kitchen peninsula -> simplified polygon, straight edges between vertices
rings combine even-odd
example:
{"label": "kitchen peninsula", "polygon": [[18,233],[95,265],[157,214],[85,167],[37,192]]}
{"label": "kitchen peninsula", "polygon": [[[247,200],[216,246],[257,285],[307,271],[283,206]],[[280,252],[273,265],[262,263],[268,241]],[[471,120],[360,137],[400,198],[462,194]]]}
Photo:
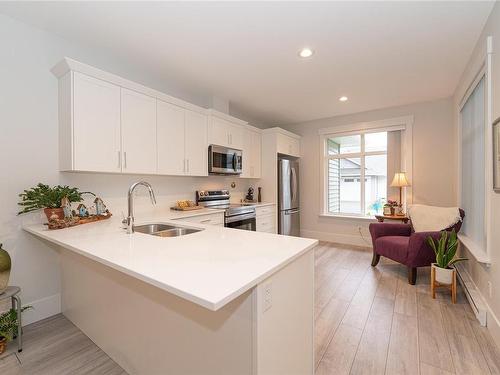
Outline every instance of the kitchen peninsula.
{"label": "kitchen peninsula", "polygon": [[43,225],[25,226],[25,230],[59,247],[62,279],[62,313],[130,374],[309,374],[313,374],[313,336],[314,248],[316,240],[225,228],[219,226],[188,223],[166,214],[164,218],[154,217],[150,222],[181,225],[202,230],[183,236],[167,238],[141,233],[126,234],[117,218],[106,221],[59,230],[49,230]]}

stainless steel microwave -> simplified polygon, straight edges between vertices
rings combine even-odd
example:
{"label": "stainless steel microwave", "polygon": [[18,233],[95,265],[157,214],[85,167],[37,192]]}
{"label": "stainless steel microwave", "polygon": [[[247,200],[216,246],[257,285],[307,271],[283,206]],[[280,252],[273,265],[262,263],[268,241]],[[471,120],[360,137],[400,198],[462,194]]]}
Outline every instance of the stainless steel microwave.
{"label": "stainless steel microwave", "polygon": [[208,149],[208,170],[209,174],[228,175],[236,175],[242,173],[242,151],[221,146],[214,145],[210,145]]}

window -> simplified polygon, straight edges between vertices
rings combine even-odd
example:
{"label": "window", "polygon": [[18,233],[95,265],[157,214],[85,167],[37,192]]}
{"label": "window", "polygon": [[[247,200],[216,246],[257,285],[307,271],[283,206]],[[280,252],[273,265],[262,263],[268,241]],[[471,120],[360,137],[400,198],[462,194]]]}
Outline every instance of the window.
{"label": "window", "polygon": [[486,169],[485,164],[485,81],[483,76],[477,84],[472,92],[467,99],[460,112],[461,171],[461,189],[460,193],[461,207],[465,210],[467,217],[463,224],[462,233],[480,249],[485,250],[486,246],[485,213],[485,173]]}
{"label": "window", "polygon": [[387,198],[387,147],[388,131],[362,134],[325,136],[325,166],[327,166],[326,178],[327,214],[373,215],[382,213],[383,206]]}

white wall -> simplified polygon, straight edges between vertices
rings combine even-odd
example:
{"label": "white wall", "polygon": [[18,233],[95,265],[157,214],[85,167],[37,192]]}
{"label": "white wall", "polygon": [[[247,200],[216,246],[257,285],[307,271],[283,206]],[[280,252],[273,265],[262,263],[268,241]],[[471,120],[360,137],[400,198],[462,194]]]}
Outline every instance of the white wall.
{"label": "white wall", "polygon": [[[469,259],[466,263],[469,273],[490,309],[490,314],[488,320],[488,327],[499,346],[500,344],[500,325],[498,320],[500,316],[500,230],[500,194],[492,192],[492,186],[488,186],[491,199],[490,218],[492,231],[490,240],[492,240],[491,267],[476,262],[472,254],[466,252]],[[454,100],[454,111],[455,129],[458,130],[459,104],[465,93],[478,71],[486,56],[486,36],[493,36],[492,82],[493,104],[492,113],[493,119],[500,117],[500,3],[496,2],[473,52],[455,93]],[[492,294],[489,294],[488,282],[492,282]],[[455,142],[459,143],[456,136]]]}
{"label": "white wall", "polygon": [[[124,209],[126,192],[129,185],[141,177],[151,182],[157,194],[159,209],[166,210],[176,198],[193,199],[196,188],[228,188],[232,180],[237,181],[237,187],[231,191],[236,199],[241,198],[250,181],[219,177],[200,178],[178,177],[125,176],[102,174],[75,174],[58,172],[57,80],[49,71],[62,57],[67,56],[185,99],[202,106],[208,105],[212,99],[173,91],[169,87],[168,82],[159,81],[137,66],[129,66],[125,61],[98,51],[75,45],[54,35],[0,15],[0,33],[2,40],[0,51],[0,171],[0,240],[12,256],[13,264],[11,283],[21,286],[23,302],[34,303],[36,308],[26,322],[58,312],[60,281],[57,252],[46,244],[20,230],[23,221],[36,221],[42,219],[39,214],[18,217],[17,195],[24,189],[41,182],[52,184],[62,183],[77,186],[84,190],[90,190],[104,197],[113,213],[117,215]],[[139,203],[143,202],[146,210],[151,205],[144,199],[139,199]]]}
{"label": "white wall", "polygon": [[[453,127],[453,105],[452,98],[435,101],[415,104],[343,116],[284,126],[288,130],[302,136],[301,143],[301,230],[305,236],[361,246],[372,246],[368,228],[370,221],[359,219],[319,217],[320,187],[319,138],[318,129],[328,127],[368,121],[374,121],[409,115],[414,115],[413,134],[413,181],[411,181],[413,192],[413,203],[418,203],[442,206],[452,206],[456,204],[456,157]],[[359,234],[359,226],[363,235]]]}

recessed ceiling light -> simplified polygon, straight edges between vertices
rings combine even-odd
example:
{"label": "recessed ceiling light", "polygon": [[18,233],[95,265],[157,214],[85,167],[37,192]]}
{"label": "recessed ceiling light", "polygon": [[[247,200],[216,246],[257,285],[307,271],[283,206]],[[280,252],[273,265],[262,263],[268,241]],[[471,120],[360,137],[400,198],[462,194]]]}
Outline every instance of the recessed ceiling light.
{"label": "recessed ceiling light", "polygon": [[346,102],[348,99],[349,98],[345,96],[341,96],[339,99],[339,101],[344,102]]}
{"label": "recessed ceiling light", "polygon": [[311,57],[314,53],[314,51],[312,49],[308,48],[304,48],[300,50],[299,53],[298,53],[301,58],[307,58]]}

